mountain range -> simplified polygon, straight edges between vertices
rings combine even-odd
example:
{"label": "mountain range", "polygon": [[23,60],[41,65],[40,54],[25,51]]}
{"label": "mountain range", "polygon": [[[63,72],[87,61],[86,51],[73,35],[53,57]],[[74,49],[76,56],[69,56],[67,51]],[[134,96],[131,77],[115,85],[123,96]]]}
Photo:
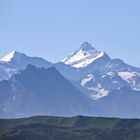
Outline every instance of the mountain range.
{"label": "mountain range", "polygon": [[0,117],[23,117],[37,115],[48,115],[63,116],[86,115],[117,117],[133,117],[140,118],[140,108],[139,104],[140,100],[140,69],[127,64],[119,59],[113,59],[105,52],[96,50],[92,45],[87,42],[84,42],[79,49],[64,59],[60,62],[54,64],[54,63],[49,62],[42,58],[36,57],[30,57],[22,53],[14,51],[10,53],[4,57],[0,59]]}

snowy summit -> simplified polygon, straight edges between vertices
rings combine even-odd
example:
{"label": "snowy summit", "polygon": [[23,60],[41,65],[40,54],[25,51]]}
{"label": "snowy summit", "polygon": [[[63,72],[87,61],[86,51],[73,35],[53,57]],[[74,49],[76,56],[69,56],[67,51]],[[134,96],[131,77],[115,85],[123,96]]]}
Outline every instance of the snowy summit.
{"label": "snowy summit", "polygon": [[97,51],[92,45],[87,42],[84,42],[81,46],[79,50],[73,53],[69,56],[63,60],[61,61],[68,65],[72,65],[70,66],[77,68],[82,68],[87,66],[96,60],[104,55],[104,52]]}
{"label": "snowy summit", "polygon": [[6,62],[10,62],[14,57],[17,52],[15,51],[13,51],[11,52],[2,58],[0,60]]}

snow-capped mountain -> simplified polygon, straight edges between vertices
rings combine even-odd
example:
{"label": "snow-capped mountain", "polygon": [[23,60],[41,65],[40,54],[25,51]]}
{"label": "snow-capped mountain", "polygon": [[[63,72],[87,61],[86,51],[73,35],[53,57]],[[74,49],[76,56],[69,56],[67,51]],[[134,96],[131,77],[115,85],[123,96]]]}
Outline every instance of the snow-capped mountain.
{"label": "snow-capped mountain", "polygon": [[36,66],[39,67],[50,67],[51,65],[51,63],[47,61],[42,58],[38,57],[31,57],[24,54],[16,51],[12,51],[12,52],[8,54],[2,58],[0,60],[1,62],[6,63],[10,66],[18,69],[24,69],[28,66],[27,65],[31,64]]}
{"label": "snow-capped mountain", "polygon": [[63,62],[67,65],[69,65],[76,68],[82,68],[87,66],[94,62],[96,60],[104,56],[104,52],[97,51],[96,49],[92,47],[92,45],[87,42],[84,42],[81,46],[79,50],[73,53],[69,56],[63,60],[61,61]]}
{"label": "snow-capped mountain", "polygon": [[1,72],[0,77],[0,81],[6,79],[8,79],[18,72],[19,70],[23,70],[24,69],[30,64],[34,65],[35,66],[40,68],[43,67],[47,68],[53,65],[51,63],[47,61],[42,58],[38,57],[31,57],[24,54],[16,51],[13,51],[11,52],[2,58],[0,60],[0,70]]}
{"label": "snow-capped mountain", "polygon": [[[110,94],[112,90],[120,89],[124,86],[130,87],[133,90],[140,91],[140,69],[132,66],[128,65],[121,60],[119,59],[111,59],[105,52],[96,50],[92,45],[86,42],[84,42],[81,46],[79,50],[75,52],[74,53],[63,60],[61,61],[67,66],[59,67],[58,68],[62,74],[66,76],[69,79],[78,83],[86,90],[86,94],[90,96],[92,99],[97,100],[104,97],[109,95]],[[68,69],[67,72],[65,67],[70,66],[72,70],[70,72]],[[72,72],[73,69],[76,72]],[[66,70],[64,72],[63,68],[64,69]]]}
{"label": "snow-capped mountain", "polygon": [[111,60],[111,59],[106,53],[102,51],[97,51],[94,47],[93,49],[92,45],[86,42],[84,42],[79,49],[64,59],[60,62],[55,64],[55,66],[61,73],[62,74],[67,78],[71,80],[76,82],[81,80],[82,79],[88,74],[98,71],[103,72],[101,71],[105,71],[106,67],[105,67]]}

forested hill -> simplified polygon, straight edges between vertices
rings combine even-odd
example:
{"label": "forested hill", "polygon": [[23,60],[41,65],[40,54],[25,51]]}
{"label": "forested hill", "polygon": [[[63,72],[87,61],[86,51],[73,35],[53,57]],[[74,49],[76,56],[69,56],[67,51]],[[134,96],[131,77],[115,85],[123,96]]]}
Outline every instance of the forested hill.
{"label": "forested hill", "polygon": [[22,119],[1,119],[0,122],[0,140],[140,140],[140,120],[138,119],[127,119],[107,118],[103,118],[78,116],[69,118],[63,117],[49,117],[45,116],[47,117],[34,117]]}

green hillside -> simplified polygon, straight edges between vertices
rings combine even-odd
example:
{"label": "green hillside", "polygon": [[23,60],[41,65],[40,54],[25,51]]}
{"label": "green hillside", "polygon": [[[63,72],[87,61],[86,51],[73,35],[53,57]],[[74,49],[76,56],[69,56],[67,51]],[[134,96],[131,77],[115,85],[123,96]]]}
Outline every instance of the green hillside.
{"label": "green hillside", "polygon": [[68,118],[62,117],[34,117],[22,119],[1,119],[0,122],[0,140],[140,140],[140,120],[136,119],[119,119],[105,118],[87,117],[81,116],[77,116],[75,117]]}

